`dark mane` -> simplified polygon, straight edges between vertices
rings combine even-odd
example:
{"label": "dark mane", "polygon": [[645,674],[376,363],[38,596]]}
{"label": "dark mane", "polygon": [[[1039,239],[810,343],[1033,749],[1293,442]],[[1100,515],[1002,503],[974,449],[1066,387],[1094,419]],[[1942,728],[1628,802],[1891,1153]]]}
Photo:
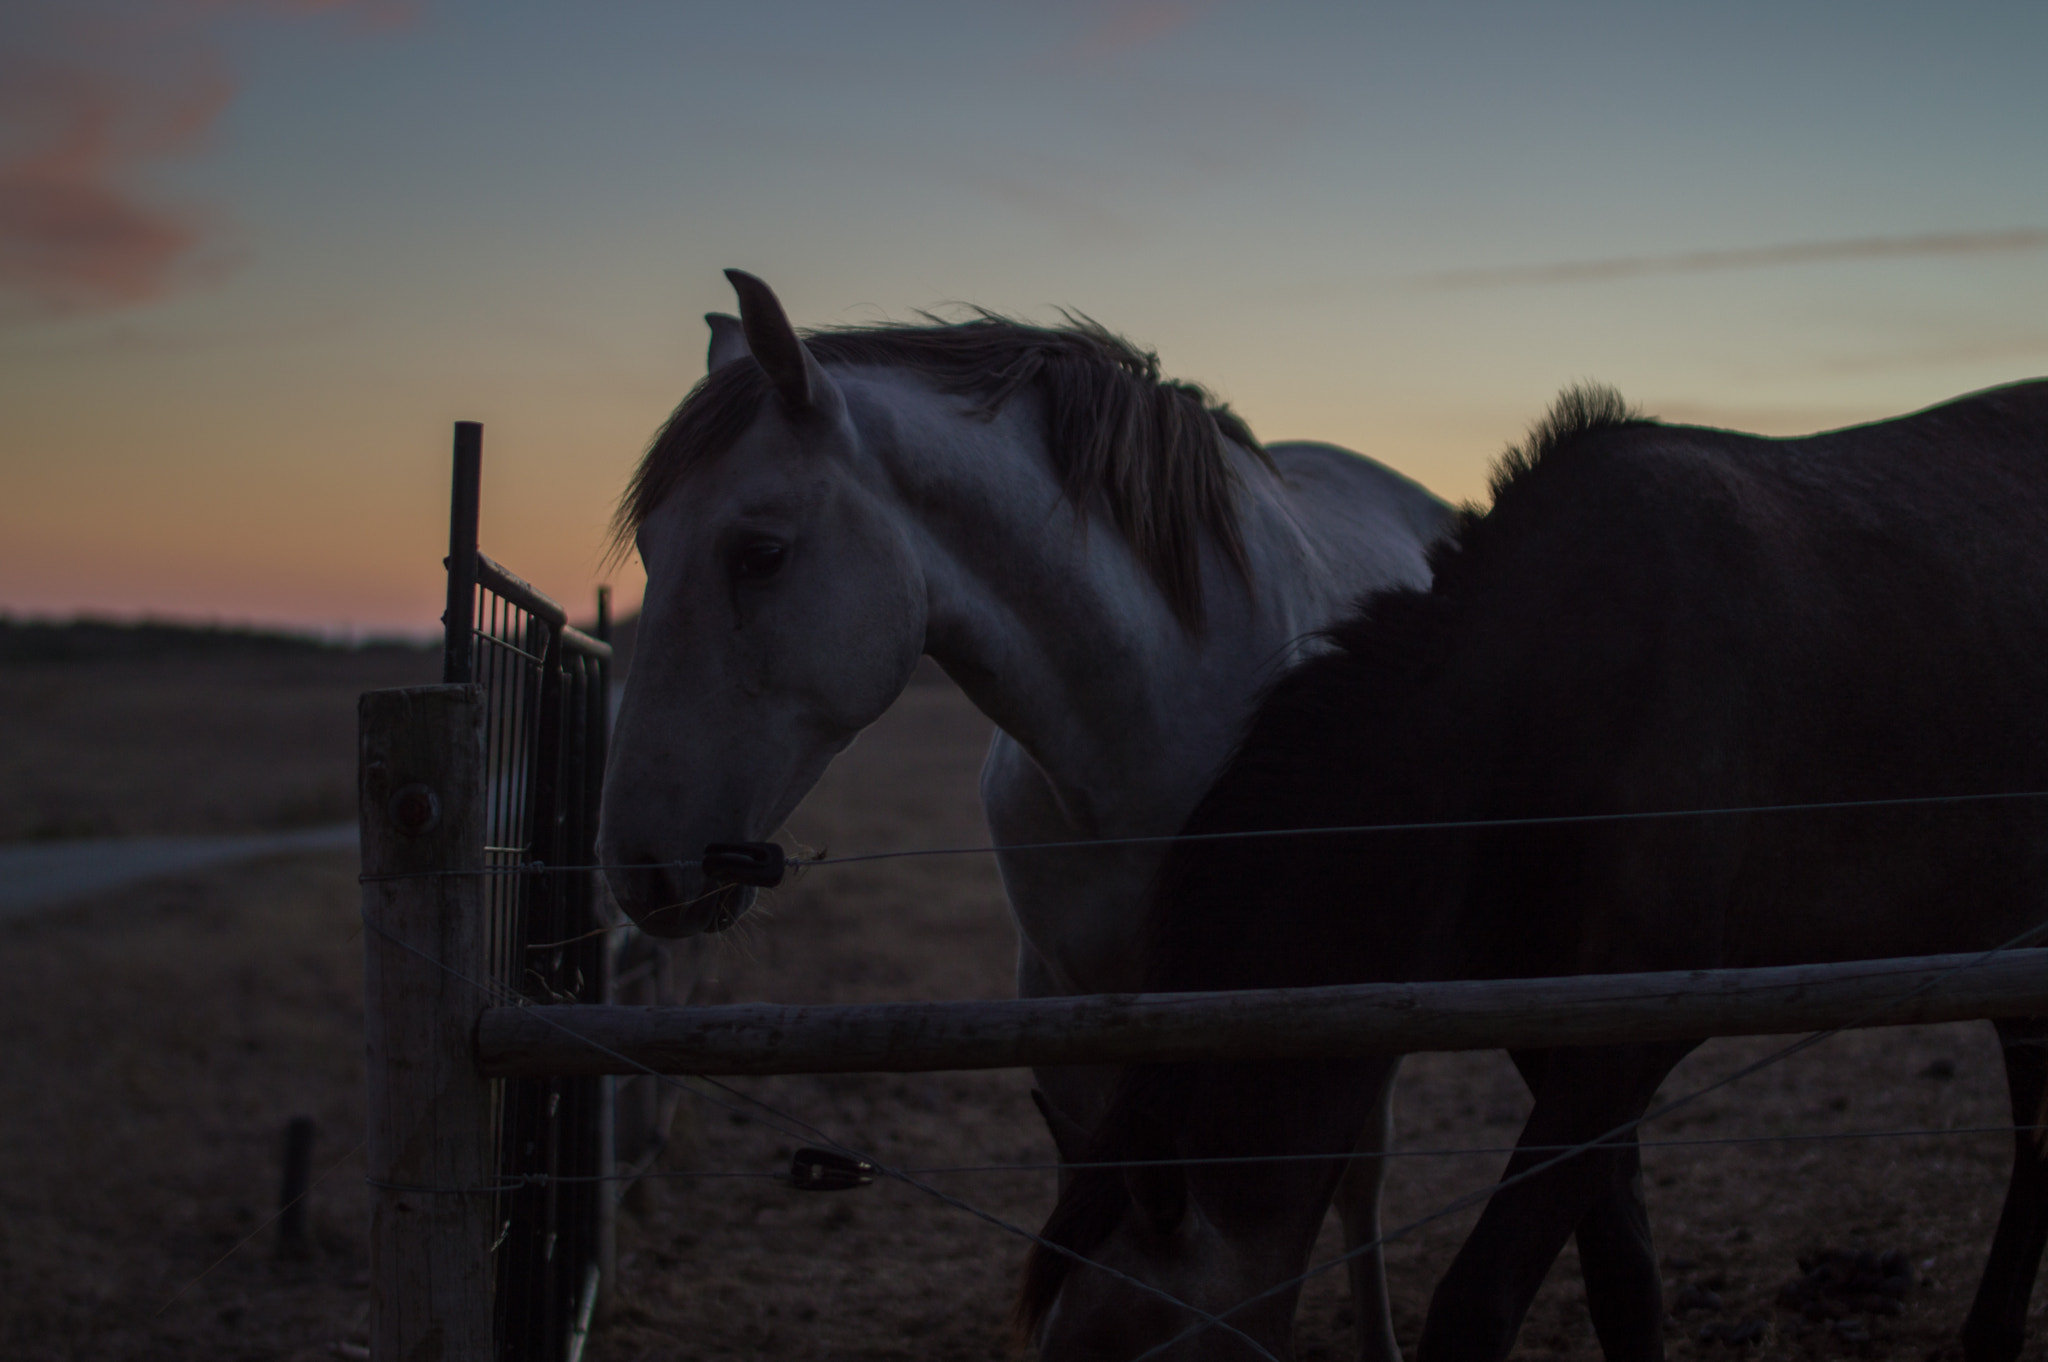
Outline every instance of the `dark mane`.
{"label": "dark mane", "polygon": [[[1240,575],[1249,572],[1236,513],[1241,486],[1223,442],[1235,442],[1272,465],[1243,421],[1199,386],[1162,378],[1157,358],[1085,317],[1069,315],[1064,325],[1044,328],[981,312],[968,321],[806,331],[804,341],[822,364],[905,368],[972,402],[975,414],[991,419],[1018,392],[1030,388],[1044,403],[1049,450],[1069,502],[1103,507],[1186,627],[1199,631],[1204,616],[1200,570],[1201,534],[1212,534]],[[727,364],[699,381],[659,431],[626,490],[614,520],[615,542],[622,547],[695,465],[721,457],[754,421],[769,387],[759,366],[750,361]]]}
{"label": "dark mane", "polygon": [[1491,468],[1488,483],[1492,504],[1485,509],[1468,503],[1461,507],[1444,534],[1431,547],[1428,553],[1433,579],[1441,579],[1486,535],[1494,512],[1528,485],[1542,483],[1536,472],[1566,456],[1589,435],[1602,431],[1656,423],[1654,419],[1626,401],[1618,391],[1603,383],[1583,382],[1564,388],[1545,415],[1530,427],[1522,441],[1508,445]]}
{"label": "dark mane", "polygon": [[1489,491],[1497,505],[1505,492],[1558,450],[1591,431],[1645,423],[1649,419],[1610,386],[1595,382],[1576,383],[1562,391],[1544,417],[1531,427],[1521,443],[1509,445],[1496,462],[1489,478]]}
{"label": "dark mane", "polygon": [[1537,465],[1589,430],[1611,430],[1616,426],[1637,426],[1650,420],[1605,383],[1574,383],[1559,395],[1519,444],[1509,444],[1495,463],[1486,483],[1496,505],[1505,491],[1535,469]]}

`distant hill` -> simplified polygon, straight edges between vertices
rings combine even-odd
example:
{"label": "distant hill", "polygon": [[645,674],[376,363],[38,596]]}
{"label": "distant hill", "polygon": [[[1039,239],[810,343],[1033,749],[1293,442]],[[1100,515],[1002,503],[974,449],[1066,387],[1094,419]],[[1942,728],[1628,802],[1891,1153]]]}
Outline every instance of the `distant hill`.
{"label": "distant hill", "polygon": [[424,652],[420,645],[394,640],[373,640],[360,645],[341,644],[305,634],[228,626],[200,626],[148,621],[127,622],[93,619],[64,621],[18,620],[0,616],[0,665],[57,662],[92,662],[150,660],[175,657],[270,657],[349,652]]}

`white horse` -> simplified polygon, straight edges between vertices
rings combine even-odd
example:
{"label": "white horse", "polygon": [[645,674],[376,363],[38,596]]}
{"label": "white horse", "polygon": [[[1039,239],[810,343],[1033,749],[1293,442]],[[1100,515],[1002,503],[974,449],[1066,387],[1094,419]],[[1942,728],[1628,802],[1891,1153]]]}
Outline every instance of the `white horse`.
{"label": "white horse", "polygon": [[[816,331],[800,339],[765,283],[730,270],[742,317],[712,316],[709,370],[653,442],[621,506],[619,528],[633,536],[648,576],[639,640],[613,738],[599,840],[610,878],[617,900],[645,930],[674,937],[731,926],[755,891],[709,881],[690,863],[708,843],[766,839],[778,830],[830,761],[899,696],[921,654],[930,654],[997,728],[980,781],[990,832],[999,846],[1175,833],[1229,753],[1258,693],[1362,592],[1427,583],[1426,550],[1451,510],[1423,488],[1364,457],[1319,443],[1260,447],[1239,420],[1195,387],[1161,380],[1155,360],[1086,320],[1044,329],[985,315],[959,324]],[[1138,912],[1163,848],[1153,845],[1000,853],[998,860],[1018,931],[1018,992],[1025,997],[1133,990],[1139,982]],[[1108,1075],[1070,1068],[1039,1072],[1043,1109],[1067,1158],[1099,1117]],[[1365,1256],[1352,1273],[1363,1357],[1398,1362],[1379,1259]],[[1376,1237],[1382,1161],[1361,1158],[1337,1197],[1349,1245]],[[1361,1150],[1385,1149],[1385,1108],[1362,1135]]]}

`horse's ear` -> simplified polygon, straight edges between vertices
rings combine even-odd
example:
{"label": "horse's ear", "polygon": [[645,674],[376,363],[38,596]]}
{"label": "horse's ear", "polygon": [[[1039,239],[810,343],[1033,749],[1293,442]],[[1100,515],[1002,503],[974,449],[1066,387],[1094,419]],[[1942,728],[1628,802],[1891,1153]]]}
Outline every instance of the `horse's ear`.
{"label": "horse's ear", "polygon": [[1071,1164],[1085,1161],[1090,1147],[1090,1134],[1076,1120],[1057,1106],[1041,1091],[1035,1088],[1030,1093],[1054,1140],[1061,1162]]}
{"label": "horse's ear", "polygon": [[707,372],[715,371],[731,363],[749,356],[750,352],[741,320],[729,314],[713,312],[705,314],[704,319],[711,331],[706,364]]}
{"label": "horse's ear", "polygon": [[742,326],[747,346],[786,403],[797,412],[824,408],[833,392],[829,379],[796,333],[778,299],[763,281],[743,271],[729,269],[724,272],[739,298]]}
{"label": "horse's ear", "polygon": [[[1152,1229],[1162,1236],[1172,1236],[1179,1228],[1187,1212],[1188,1191],[1185,1166],[1175,1163],[1149,1164],[1140,1163],[1124,1169],[1124,1179],[1128,1193]],[[1174,1157],[1175,1147],[1170,1134],[1152,1118],[1138,1113],[1132,1123],[1134,1154],[1137,1158],[1166,1160]]]}

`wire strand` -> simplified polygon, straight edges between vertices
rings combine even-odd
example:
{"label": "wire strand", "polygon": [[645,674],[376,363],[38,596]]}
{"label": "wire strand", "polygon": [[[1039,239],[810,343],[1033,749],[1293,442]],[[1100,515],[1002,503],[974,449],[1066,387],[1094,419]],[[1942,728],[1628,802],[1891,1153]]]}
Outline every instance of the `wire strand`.
{"label": "wire strand", "polygon": [[[1511,1154],[1519,1152],[1559,1152],[1578,1148],[1571,1145],[1507,1145],[1344,1152],[1337,1154],[1251,1155],[1185,1159],[1022,1163],[942,1166],[910,1170],[923,1175],[1041,1171],[1069,1172],[1139,1168],[1217,1166],[1342,1160],[1349,1162],[1383,1159],[1449,1158]],[[1707,1147],[1783,1143],[1822,1143],[1838,1141],[1945,1136],[2030,1134],[2048,1130],[2048,1125],[1995,1125],[1947,1128],[1916,1128],[1837,1132],[1813,1132],[1744,1136],[1678,1138],[1637,1142],[1641,1149]]]}
{"label": "wire strand", "polygon": [[[1578,1147],[1569,1145],[1500,1145],[1313,1154],[1227,1156],[1182,1159],[1060,1162],[1054,1161],[913,1167],[899,1170],[917,1177],[948,1175],[1099,1171],[1147,1168],[1213,1166],[1343,1160],[1448,1158],[1565,1151]],[[588,1175],[514,1174],[506,1184],[465,1187],[390,1183],[366,1177],[364,1181],[373,1187],[422,1194],[484,1194],[532,1186],[691,1179],[790,1180],[789,1172],[773,1170],[651,1169],[639,1172]],[[1988,1125],[1964,1127],[1934,1127],[1836,1132],[1815,1132],[1637,1141],[1640,1150],[1959,1136],[2037,1134],[2048,1129],[2048,1125]]]}
{"label": "wire strand", "polygon": [[[1686,809],[1264,829],[1046,841],[1042,842],[903,849],[835,856],[788,856],[783,864],[792,870],[906,859],[1232,841],[1315,836],[1344,836],[1433,831],[1452,831],[1927,806],[2048,799],[2048,791],[2022,791]],[[700,868],[701,858],[658,862],[552,865],[537,861],[461,870],[421,870],[358,875],[359,884],[436,877],[571,873]]]}

